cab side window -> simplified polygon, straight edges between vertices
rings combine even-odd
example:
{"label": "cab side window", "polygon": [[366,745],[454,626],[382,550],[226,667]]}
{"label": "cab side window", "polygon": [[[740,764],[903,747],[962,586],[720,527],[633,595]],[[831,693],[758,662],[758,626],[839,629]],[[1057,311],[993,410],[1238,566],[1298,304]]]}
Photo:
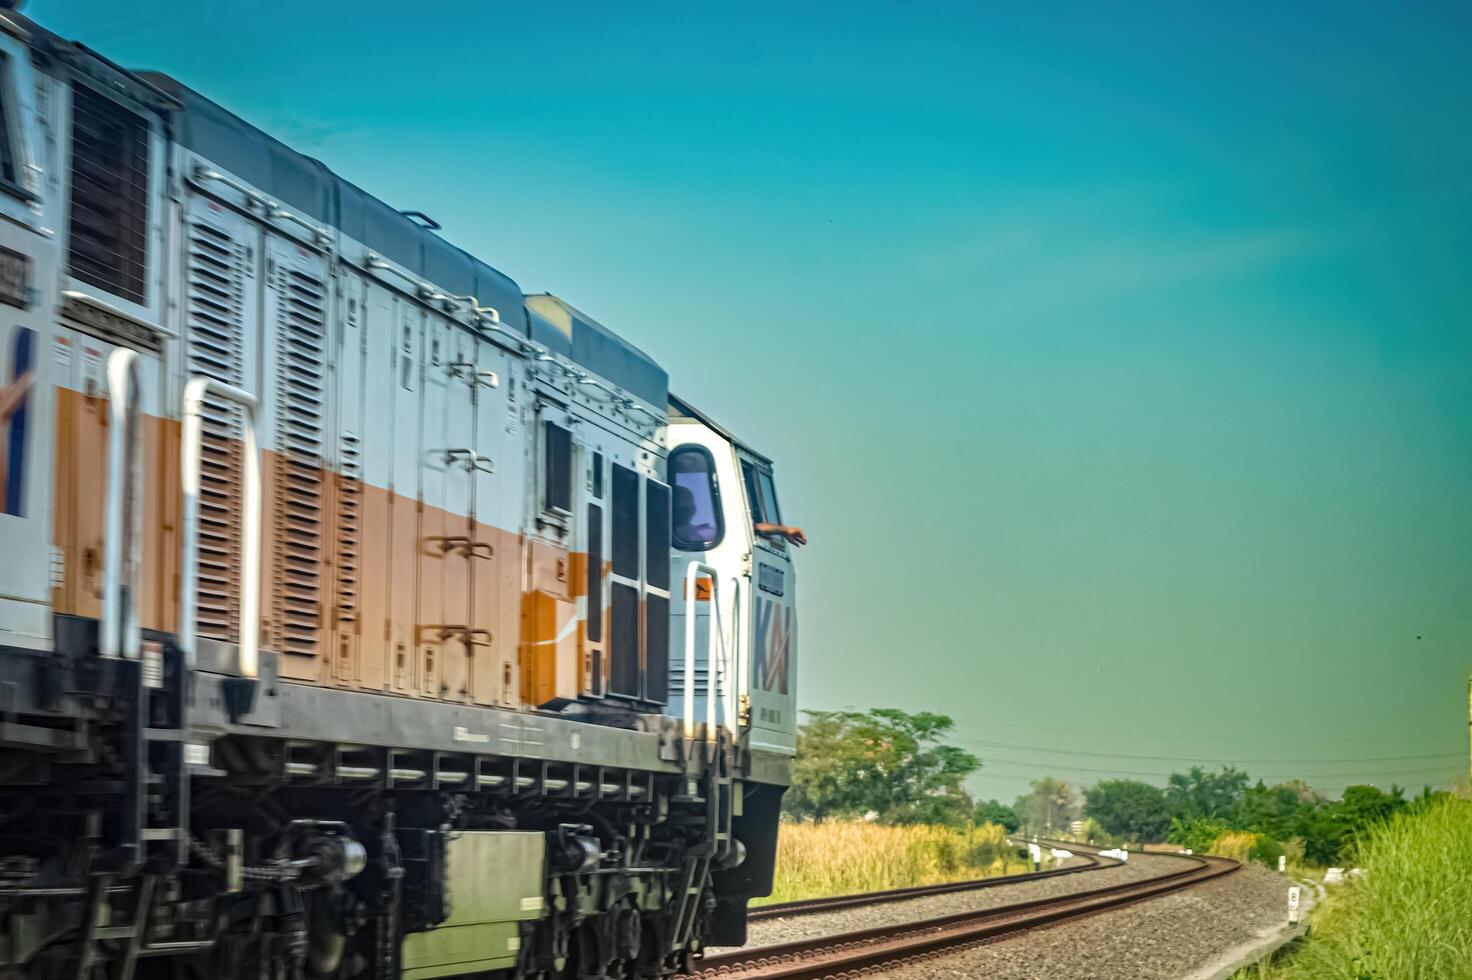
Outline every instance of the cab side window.
{"label": "cab side window", "polygon": [[766,516],[766,523],[781,524],[781,516],[771,473],[764,470],[759,472],[758,481],[761,492],[763,512]]}
{"label": "cab side window", "polygon": [[16,147],[17,143],[14,127],[18,124],[18,114],[11,98],[11,63],[5,55],[0,54],[0,186],[12,193],[16,193],[19,189]]}
{"label": "cab side window", "polygon": [[[781,525],[781,517],[771,473],[743,460],[742,465],[743,477],[753,525]],[[780,551],[786,551],[785,537],[773,534],[758,534],[758,540]]]}
{"label": "cab side window", "polygon": [[756,469],[750,462],[742,461],[743,478],[753,523],[756,524],[769,522],[762,505],[762,501],[758,486]]}
{"label": "cab side window", "polygon": [[571,430],[551,421],[544,421],[543,426],[543,506],[545,510],[560,515],[571,515],[573,506],[573,454]]}
{"label": "cab side window", "polygon": [[702,552],[715,548],[725,536],[714,459],[704,447],[686,444],[672,451],[668,459],[668,471],[673,494],[672,541],[675,547],[684,551]]}

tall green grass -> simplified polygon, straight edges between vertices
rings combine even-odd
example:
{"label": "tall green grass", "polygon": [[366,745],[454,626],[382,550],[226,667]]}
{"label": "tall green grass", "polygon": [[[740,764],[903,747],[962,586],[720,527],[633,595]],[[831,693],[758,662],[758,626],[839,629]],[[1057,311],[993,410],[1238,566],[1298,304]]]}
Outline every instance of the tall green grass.
{"label": "tall green grass", "polygon": [[1330,886],[1330,899],[1314,918],[1311,940],[1278,965],[1255,968],[1238,976],[1276,980],[1469,980],[1472,976],[1472,801],[1445,798],[1400,814],[1384,825],[1371,829],[1358,843],[1356,862],[1367,874],[1342,886]]}

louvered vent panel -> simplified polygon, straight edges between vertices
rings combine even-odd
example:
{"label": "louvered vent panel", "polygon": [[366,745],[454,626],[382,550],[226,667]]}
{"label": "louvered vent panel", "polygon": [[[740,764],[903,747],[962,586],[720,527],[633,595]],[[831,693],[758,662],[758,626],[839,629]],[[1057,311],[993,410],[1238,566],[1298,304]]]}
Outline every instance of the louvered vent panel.
{"label": "louvered vent panel", "polygon": [[145,300],[145,267],[148,215],[148,124],[142,117],[80,83],[73,88],[68,268],[72,276],[141,305]]}
{"label": "louvered vent panel", "polygon": [[[212,399],[206,402],[203,420],[198,573],[197,627],[199,635],[228,640],[237,634],[238,620],[241,464],[240,423],[236,408]],[[190,376],[201,375],[236,386],[242,385],[242,340],[246,282],[244,245],[222,230],[201,222],[190,225],[188,260],[188,369]]]}
{"label": "louvered vent panel", "polygon": [[340,489],[337,511],[337,564],[336,583],[337,621],[341,624],[355,624],[360,618],[359,597],[362,546],[361,536],[362,482],[361,441],[356,435],[344,430],[341,434]]}
{"label": "louvered vent panel", "polygon": [[319,651],[322,592],[324,418],[325,404],[325,312],[326,286],[322,278],[278,264],[277,280],[276,448],[279,462],[275,490],[275,559],[272,579],[280,652],[313,655]]}

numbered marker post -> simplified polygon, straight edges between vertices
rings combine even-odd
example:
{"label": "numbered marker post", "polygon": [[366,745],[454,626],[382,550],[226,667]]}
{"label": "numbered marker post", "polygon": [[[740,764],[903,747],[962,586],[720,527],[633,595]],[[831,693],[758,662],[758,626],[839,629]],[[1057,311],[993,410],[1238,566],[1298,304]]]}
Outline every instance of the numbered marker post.
{"label": "numbered marker post", "polygon": [[1300,890],[1299,886],[1291,886],[1288,891],[1288,922],[1291,926],[1297,924],[1299,920]]}
{"label": "numbered marker post", "polygon": [[1278,870],[1281,874],[1286,872],[1286,855],[1280,855],[1278,859]]}

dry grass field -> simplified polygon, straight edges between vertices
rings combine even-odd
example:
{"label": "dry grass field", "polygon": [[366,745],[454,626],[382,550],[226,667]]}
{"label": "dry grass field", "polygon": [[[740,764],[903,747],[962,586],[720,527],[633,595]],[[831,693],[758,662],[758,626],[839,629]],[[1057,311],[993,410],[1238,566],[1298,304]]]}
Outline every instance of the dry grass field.
{"label": "dry grass field", "polygon": [[1006,842],[1006,832],[1000,825],[988,824],[962,829],[928,826],[887,826],[855,821],[827,821],[820,823],[783,823],[780,833],[774,890],[767,903],[947,882],[1025,871],[1026,863]]}

